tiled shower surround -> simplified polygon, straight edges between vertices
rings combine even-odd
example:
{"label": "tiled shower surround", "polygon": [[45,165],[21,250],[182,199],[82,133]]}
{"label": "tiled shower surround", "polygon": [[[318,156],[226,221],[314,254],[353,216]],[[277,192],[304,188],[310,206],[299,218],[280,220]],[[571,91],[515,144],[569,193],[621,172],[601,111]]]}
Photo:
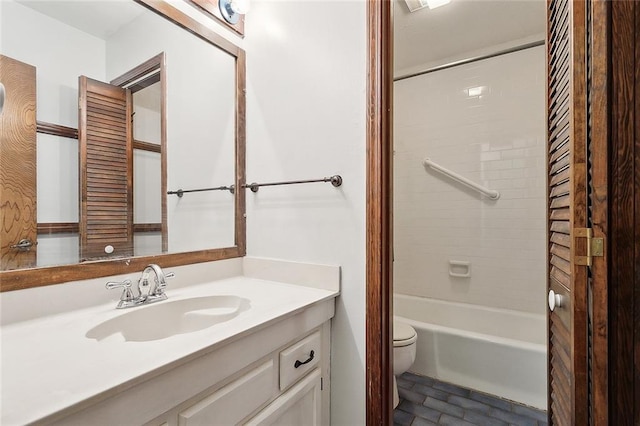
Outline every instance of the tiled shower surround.
{"label": "tiled shower surround", "polygon": [[[398,293],[542,314],[545,308],[545,210],[546,206],[545,125],[545,90],[544,45],[395,82],[394,231],[395,237],[394,290]],[[424,166],[422,162],[425,157],[484,186],[500,192],[500,199],[494,201]],[[449,261],[470,262],[470,278],[449,276]]]}

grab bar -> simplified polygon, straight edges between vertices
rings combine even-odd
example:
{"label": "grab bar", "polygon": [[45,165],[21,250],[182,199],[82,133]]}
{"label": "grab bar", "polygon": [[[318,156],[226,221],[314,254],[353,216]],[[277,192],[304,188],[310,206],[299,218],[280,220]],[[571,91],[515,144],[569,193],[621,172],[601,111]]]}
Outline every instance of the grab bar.
{"label": "grab bar", "polygon": [[488,189],[462,176],[435,163],[429,158],[424,158],[423,164],[449,177],[454,180],[467,186],[479,192],[493,200],[498,200],[501,194],[497,191]]}

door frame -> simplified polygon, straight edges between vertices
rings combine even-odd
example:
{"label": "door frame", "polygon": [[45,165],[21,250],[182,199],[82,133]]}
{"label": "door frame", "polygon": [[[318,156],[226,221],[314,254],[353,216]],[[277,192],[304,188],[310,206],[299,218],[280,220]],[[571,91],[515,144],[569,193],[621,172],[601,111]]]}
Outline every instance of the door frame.
{"label": "door frame", "polygon": [[609,207],[609,268],[607,342],[609,351],[607,359],[608,381],[609,425],[640,425],[640,341],[640,1],[613,1],[607,3],[609,9],[607,18],[608,26],[606,35],[610,52],[607,58],[608,83],[609,165],[608,171]]}
{"label": "door frame", "polygon": [[[608,231],[606,264],[601,266],[601,271],[609,280],[609,284],[595,287],[594,295],[600,301],[593,307],[596,331],[593,342],[599,349],[594,354],[593,371],[596,391],[592,415],[598,425],[617,421],[615,411],[620,416],[631,409],[633,414],[626,420],[640,422],[640,367],[633,359],[640,356],[640,321],[633,321],[640,317],[640,190],[640,74],[636,71],[640,62],[640,5],[636,2],[606,2],[599,0],[593,0],[595,15],[605,20],[597,20],[598,37],[594,37],[598,65],[608,71],[599,99],[600,112],[604,114],[600,144],[606,145],[606,175],[598,178],[605,179],[608,195],[608,216],[615,219],[605,225]],[[393,239],[392,184],[393,6],[392,0],[368,0],[367,5],[368,55],[367,64],[367,117],[366,146],[367,152],[366,257],[366,425],[392,425],[392,287],[392,243]],[[633,312],[631,318],[609,317],[611,312]],[[624,405],[625,410],[608,410],[609,402]],[[635,164],[628,162],[628,158],[635,158]],[[617,259],[616,253],[627,253]],[[627,89],[620,92],[619,86]],[[629,62],[625,58],[636,58]]]}
{"label": "door frame", "polygon": [[[168,234],[167,193],[167,97],[166,55],[164,51],[160,53],[110,81],[109,84],[130,89],[133,96],[137,92],[153,84],[160,83],[160,142],[158,146],[151,145],[143,141],[137,140],[135,132],[132,127],[133,141],[133,148],[149,152],[156,152],[160,154],[160,168],[161,180],[160,184],[161,204],[161,215],[160,228],[162,253],[168,253]],[[133,222],[133,234],[149,229],[153,232],[157,232],[156,224],[151,223],[147,224],[143,223],[139,224]],[[135,114],[132,118],[132,124],[135,119]]]}
{"label": "door frame", "polygon": [[393,90],[393,0],[368,0],[367,5],[368,35],[367,122],[367,149],[366,253],[366,422],[368,426],[393,424],[392,388],[393,384],[392,333],[393,221],[393,141],[392,112]]}

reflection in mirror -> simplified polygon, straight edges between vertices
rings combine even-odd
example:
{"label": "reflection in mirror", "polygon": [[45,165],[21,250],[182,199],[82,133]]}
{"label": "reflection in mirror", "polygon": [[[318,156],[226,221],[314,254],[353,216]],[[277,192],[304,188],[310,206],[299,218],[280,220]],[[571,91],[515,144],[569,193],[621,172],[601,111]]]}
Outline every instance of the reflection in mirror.
{"label": "reflection in mirror", "polygon": [[164,175],[162,171],[162,103],[163,93],[161,89],[161,83],[159,80],[132,93],[133,111],[133,133],[134,137],[133,152],[133,190],[134,200],[133,204],[134,250],[137,255],[152,255],[166,250],[167,241],[166,222],[166,204],[163,204],[163,181]]}
{"label": "reflection in mirror", "polygon": [[[236,221],[243,205],[231,191],[192,192],[181,197],[167,195],[167,191],[237,185],[244,174],[236,154],[244,120],[237,114],[245,109],[235,101],[243,88],[237,80],[239,49],[217,48],[208,36],[195,35],[136,2],[92,1],[88,2],[4,0],[0,3],[2,71],[0,79],[7,88],[2,139],[2,270],[72,264],[80,261],[198,251],[243,246]],[[191,22],[166,3],[156,2],[165,14],[169,9],[174,21]],[[108,83],[123,93],[121,103],[104,94]],[[8,113],[32,120],[8,127]],[[95,81],[96,90],[79,91],[79,81]],[[25,239],[33,242],[29,249],[10,247]],[[23,223],[6,223],[9,217],[20,217]],[[7,158],[14,164],[5,170]],[[22,92],[29,87],[33,94]]]}

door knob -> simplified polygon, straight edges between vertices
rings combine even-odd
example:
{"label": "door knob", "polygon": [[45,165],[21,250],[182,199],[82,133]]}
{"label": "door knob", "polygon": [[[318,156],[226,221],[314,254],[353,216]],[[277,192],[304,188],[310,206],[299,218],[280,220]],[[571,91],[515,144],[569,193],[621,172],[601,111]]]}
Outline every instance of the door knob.
{"label": "door knob", "polygon": [[557,307],[562,307],[564,304],[564,296],[561,295],[556,293],[552,290],[550,290],[548,296],[548,303],[550,311],[555,311],[553,310]]}

